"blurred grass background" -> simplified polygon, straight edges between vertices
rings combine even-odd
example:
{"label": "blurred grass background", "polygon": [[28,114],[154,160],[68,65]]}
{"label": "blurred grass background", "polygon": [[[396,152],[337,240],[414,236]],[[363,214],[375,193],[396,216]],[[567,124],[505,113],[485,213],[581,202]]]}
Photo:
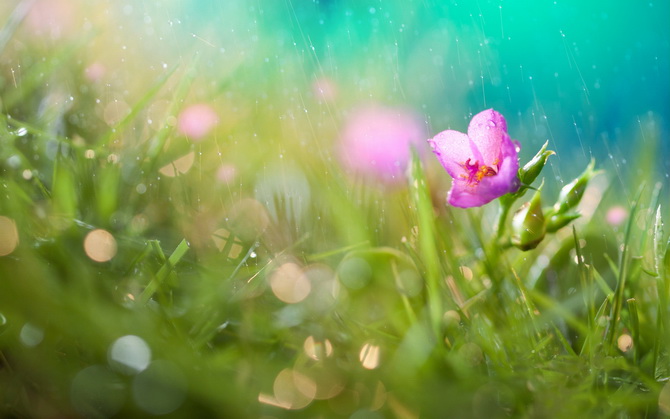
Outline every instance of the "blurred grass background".
{"label": "blurred grass background", "polygon": [[[654,417],[670,414],[668,372],[670,264],[666,232],[670,154],[668,142],[668,4],[624,2],[474,3],[426,1],[142,2],[14,0],[0,4],[0,397],[6,417],[129,417],[150,414],[177,417],[551,417],[588,416]],[[595,156],[604,173],[593,180],[580,207],[582,218],[528,253],[496,246],[492,233],[497,203],[468,211],[445,207],[448,176],[429,153],[389,179],[352,171],[339,151],[351,122],[363,105],[410,115],[418,121],[408,129],[430,136],[448,128],[464,131],[472,114],[492,106],[506,116],[511,136],[520,141],[522,164],[547,140],[557,155],[545,170],[545,204]],[[184,124],[192,105],[201,105],[193,118],[204,134]]]}

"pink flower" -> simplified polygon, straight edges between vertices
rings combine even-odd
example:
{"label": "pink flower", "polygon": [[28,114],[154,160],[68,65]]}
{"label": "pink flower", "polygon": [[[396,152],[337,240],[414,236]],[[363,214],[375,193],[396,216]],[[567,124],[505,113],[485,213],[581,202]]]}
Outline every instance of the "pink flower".
{"label": "pink flower", "polygon": [[375,105],[369,105],[364,107],[353,110],[347,119],[342,134],[340,145],[340,157],[345,166],[355,172],[364,176],[390,183],[398,182],[403,180],[403,174],[409,162],[411,144],[420,149],[420,141],[426,136],[419,119],[407,109],[386,107]]}
{"label": "pink flower", "polygon": [[504,117],[492,109],[481,112],[473,117],[469,125],[467,134],[452,130],[443,131],[428,141],[441,164],[453,179],[452,187],[447,198],[449,205],[465,208],[481,206],[503,195],[517,191],[520,185],[517,175],[519,166],[516,146],[507,133],[507,126]]}
{"label": "pink flower", "polygon": [[201,140],[218,124],[219,120],[217,113],[208,104],[195,104],[184,109],[180,114],[178,118],[178,131],[182,134],[186,136],[191,140],[197,142]]}
{"label": "pink flower", "polygon": [[614,206],[609,208],[606,214],[606,220],[610,225],[615,226],[619,226],[625,221],[628,216],[628,211],[622,206]]}

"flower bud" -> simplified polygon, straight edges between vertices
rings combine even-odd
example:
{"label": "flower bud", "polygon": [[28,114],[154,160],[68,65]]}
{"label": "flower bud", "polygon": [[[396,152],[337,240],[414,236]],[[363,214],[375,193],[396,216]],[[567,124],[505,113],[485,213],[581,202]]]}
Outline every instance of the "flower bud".
{"label": "flower bud", "polygon": [[546,225],[546,229],[547,233],[553,233],[564,227],[574,220],[580,217],[580,214],[571,213],[573,214],[561,214],[551,215],[547,220]]}
{"label": "flower bud", "polygon": [[588,183],[592,177],[599,172],[594,171],[595,160],[593,158],[583,173],[577,178],[562,188],[557,201],[554,207],[554,214],[564,214],[569,210],[577,206],[581,199]]}
{"label": "flower bud", "polygon": [[512,221],[512,227],[513,231],[511,241],[514,246],[524,251],[534,249],[543,239],[546,232],[545,221],[541,204],[541,187],[535,193],[531,201],[524,204],[515,214]]}
{"label": "flower bud", "polygon": [[556,153],[551,150],[546,150],[548,144],[548,140],[538,152],[524,167],[519,170],[519,178],[523,186],[524,185],[530,185],[538,176],[544,167],[549,156],[550,156]]}

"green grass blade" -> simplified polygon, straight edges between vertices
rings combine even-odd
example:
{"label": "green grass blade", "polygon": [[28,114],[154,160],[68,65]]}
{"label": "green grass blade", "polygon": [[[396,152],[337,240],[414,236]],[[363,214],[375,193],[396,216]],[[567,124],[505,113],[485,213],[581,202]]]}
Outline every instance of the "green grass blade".
{"label": "green grass blade", "polygon": [[614,292],[601,275],[597,270],[593,269],[593,276],[596,283],[604,294],[609,301],[613,298]]}
{"label": "green grass blade", "polygon": [[654,247],[653,251],[654,265],[655,272],[657,277],[662,278],[663,270],[663,254],[665,241],[664,241],[663,218],[662,219],[661,205],[658,205],[655,216],[654,230],[653,237]]}
{"label": "green grass blade", "polygon": [[176,265],[183,257],[187,252],[189,248],[189,244],[186,240],[182,240],[171,255],[159,270],[140,295],[140,302],[145,305],[153,295],[157,292],[173,270]]}
{"label": "green grass blade", "polygon": [[75,175],[67,162],[61,152],[61,146],[59,145],[55,160],[52,178],[51,193],[52,204],[55,214],[68,220],[75,219],[78,204],[77,193],[75,181]]}
{"label": "green grass blade", "polygon": [[119,196],[119,186],[121,174],[119,166],[115,164],[109,164],[102,168],[98,176],[98,182],[96,190],[96,198],[97,210],[99,218],[104,221],[109,219],[117,209]]}
{"label": "green grass blade", "polygon": [[441,326],[443,309],[442,304],[442,298],[440,257],[437,249],[436,242],[433,208],[422,165],[417,153],[413,152],[411,168],[410,191],[418,222],[419,248],[424,261],[429,311],[433,331],[437,337]]}
{"label": "green grass blade", "polygon": [[638,359],[640,342],[640,327],[639,316],[637,306],[637,302],[635,298],[631,298],[627,300],[627,304],[630,315],[630,328],[633,340],[633,345],[634,357],[637,364]]}
{"label": "green grass blade", "polygon": [[572,347],[559,328],[552,322],[551,323],[551,324],[555,334],[557,337],[563,348],[569,355],[574,356],[578,356]]}
{"label": "green grass blade", "polygon": [[[594,312],[592,295],[592,291],[587,282],[587,277],[586,275],[587,269],[585,265],[584,257],[582,253],[580,243],[575,226],[572,226],[573,237],[575,245],[575,250],[577,258],[578,275],[580,280],[581,290],[584,302],[584,306],[589,314]],[[589,323],[589,329],[592,329],[591,324],[591,317],[590,315],[586,317]]]}
{"label": "green grass blade", "polygon": [[35,1],[36,0],[30,0],[28,1],[20,1],[12,11],[4,24],[0,30],[0,56],[1,56],[7,44],[29,11]]}
{"label": "green grass blade", "polygon": [[616,334],[616,330],[623,304],[624,292],[626,284],[629,247],[632,235],[632,229],[637,211],[639,200],[643,190],[644,186],[642,186],[639,191],[635,200],[632,205],[630,213],[626,224],[623,248],[619,261],[617,285],[615,293],[605,340],[607,346],[607,350],[611,350],[614,346],[614,342]]}
{"label": "green grass blade", "polygon": [[589,332],[588,326],[561,304],[557,301],[536,290],[531,289],[527,291],[536,304],[552,312],[557,317],[563,320],[577,331],[584,336],[588,336]]}

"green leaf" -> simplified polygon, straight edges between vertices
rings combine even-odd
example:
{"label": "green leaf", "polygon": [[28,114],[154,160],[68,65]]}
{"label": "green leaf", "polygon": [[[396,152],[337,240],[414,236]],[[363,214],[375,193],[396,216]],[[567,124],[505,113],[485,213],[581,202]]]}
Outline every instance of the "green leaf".
{"label": "green leaf", "polygon": [[[140,295],[140,302],[144,304],[148,302],[151,297],[160,289],[168,277],[173,271],[175,266],[183,257],[189,249],[189,244],[184,238],[171,255],[159,270]],[[153,242],[158,246],[157,252],[162,256],[162,250],[156,241]]]}

